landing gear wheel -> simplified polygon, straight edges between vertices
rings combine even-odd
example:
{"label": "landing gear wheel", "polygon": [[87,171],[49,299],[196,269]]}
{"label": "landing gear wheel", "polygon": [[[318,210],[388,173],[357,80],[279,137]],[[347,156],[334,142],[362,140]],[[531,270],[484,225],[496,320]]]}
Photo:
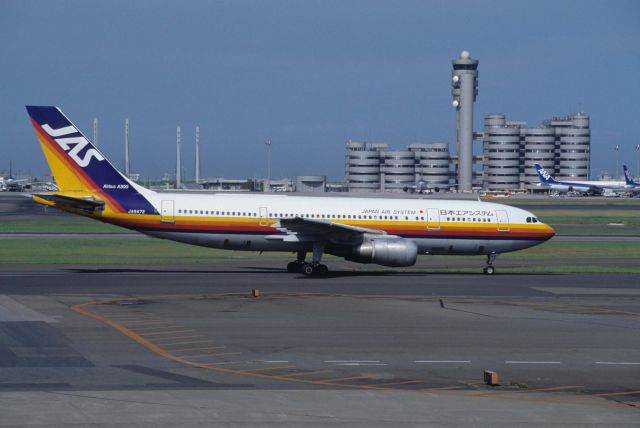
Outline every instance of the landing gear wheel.
{"label": "landing gear wheel", "polygon": [[323,264],[318,264],[320,265],[317,265],[315,270],[318,275],[326,275],[328,272],[328,268],[327,266]]}
{"label": "landing gear wheel", "polygon": [[495,272],[495,268],[492,266],[488,266],[483,269],[484,274],[489,275],[493,275]]}
{"label": "landing gear wheel", "polygon": [[309,276],[313,275],[315,272],[313,265],[306,263],[302,266],[302,268],[301,270],[304,275]]}
{"label": "landing gear wheel", "polygon": [[299,273],[301,270],[301,263],[296,261],[293,261],[287,264],[287,271],[290,273]]}

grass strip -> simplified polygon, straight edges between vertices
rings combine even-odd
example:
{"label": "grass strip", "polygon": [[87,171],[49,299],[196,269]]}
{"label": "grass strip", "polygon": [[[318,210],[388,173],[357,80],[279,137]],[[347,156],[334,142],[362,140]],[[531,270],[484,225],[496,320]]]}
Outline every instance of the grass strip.
{"label": "grass strip", "polygon": [[21,219],[0,220],[0,233],[102,233],[135,233],[130,230],[91,219],[79,216],[49,216],[33,217]]}
{"label": "grass strip", "polygon": [[[36,240],[16,239],[4,239],[0,248],[0,265],[38,264],[153,265],[189,265],[272,260],[278,265],[293,258],[291,253],[277,252],[266,252],[261,255],[257,252],[246,252],[211,249],[158,239],[140,240],[98,239],[40,239]],[[498,264],[501,260],[519,263],[534,263],[534,266],[520,266],[500,267],[500,272],[523,273],[545,272],[558,273],[578,272],[589,273],[640,273],[640,265],[628,261],[640,259],[640,245],[632,241],[606,241],[594,239],[573,241],[551,241],[533,248],[499,255]],[[477,272],[479,267],[451,266],[451,262],[484,265],[484,256],[422,256],[419,260],[441,264],[442,267],[430,268],[417,266],[408,270],[423,269],[435,272]],[[611,261],[620,260],[622,267]],[[562,259],[566,263],[558,264],[557,259]],[[333,257],[327,256],[327,262]]]}

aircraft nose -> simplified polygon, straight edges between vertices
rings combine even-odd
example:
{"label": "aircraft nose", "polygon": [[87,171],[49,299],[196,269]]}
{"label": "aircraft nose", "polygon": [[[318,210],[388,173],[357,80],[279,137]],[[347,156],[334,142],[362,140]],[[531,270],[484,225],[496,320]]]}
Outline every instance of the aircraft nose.
{"label": "aircraft nose", "polygon": [[547,240],[552,238],[556,233],[554,229],[550,226],[545,224],[545,237]]}

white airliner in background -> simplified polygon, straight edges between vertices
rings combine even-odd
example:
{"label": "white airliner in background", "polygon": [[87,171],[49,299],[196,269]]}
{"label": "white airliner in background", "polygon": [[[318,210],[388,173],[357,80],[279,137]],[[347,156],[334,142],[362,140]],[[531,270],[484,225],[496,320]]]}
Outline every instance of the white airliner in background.
{"label": "white airliner in background", "polygon": [[[413,266],[419,254],[462,255],[487,255],[486,274],[494,274],[493,262],[497,254],[532,247],[550,239],[555,233],[551,227],[539,221],[534,214],[515,207],[479,201],[451,200],[324,197],[310,197],[279,195],[156,193],[133,182],[114,168],[100,151],[88,141],[57,107],[27,106],[28,113],[60,191],[32,195],[33,200],[39,203],[141,232],[151,236],[202,246],[234,250],[295,252],[298,258],[287,265],[289,272],[301,272],[306,275],[325,274],[329,270],[320,260],[325,252],[359,263],[373,263],[386,266]],[[312,254],[311,262],[304,261],[308,252]]]}
{"label": "white airliner in background", "polygon": [[423,180],[418,180],[415,184],[406,186],[403,189],[404,192],[413,193],[423,194],[438,193],[442,189],[437,185],[431,184]]}
{"label": "white airliner in background", "polygon": [[[544,186],[562,192],[579,192],[588,195],[599,195],[611,193],[618,193],[627,192],[630,188],[625,181],[556,181],[548,171],[535,162],[534,167],[537,173],[539,180],[538,186]],[[626,169],[626,165],[623,167]]]}

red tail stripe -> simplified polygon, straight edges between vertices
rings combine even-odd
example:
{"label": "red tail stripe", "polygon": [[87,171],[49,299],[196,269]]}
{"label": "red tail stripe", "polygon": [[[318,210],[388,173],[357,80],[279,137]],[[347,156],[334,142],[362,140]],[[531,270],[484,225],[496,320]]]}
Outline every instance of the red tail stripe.
{"label": "red tail stripe", "polygon": [[124,213],[125,211],[119,203],[109,195],[102,191],[90,177],[80,168],[75,163],[70,162],[66,153],[41,127],[32,117],[31,122],[39,136],[43,137],[50,147],[58,154],[61,161],[65,163],[67,167],[78,173],[85,182],[85,183],[92,191],[97,193],[104,198],[115,207],[117,211]]}

